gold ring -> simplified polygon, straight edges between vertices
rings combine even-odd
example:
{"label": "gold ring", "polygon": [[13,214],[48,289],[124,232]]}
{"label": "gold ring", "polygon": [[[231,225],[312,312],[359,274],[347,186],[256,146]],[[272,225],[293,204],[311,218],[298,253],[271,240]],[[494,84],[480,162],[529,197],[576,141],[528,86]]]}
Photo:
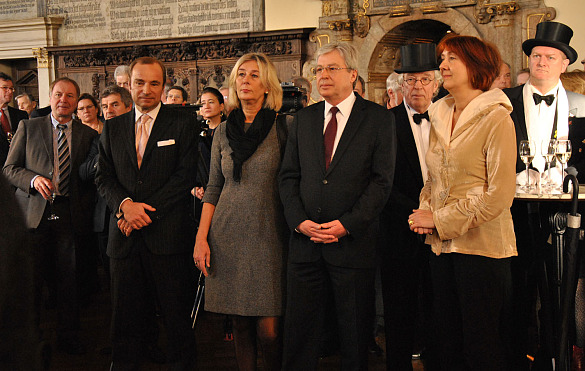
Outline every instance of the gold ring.
{"label": "gold ring", "polygon": [[196,261],[194,262],[197,267],[198,263],[198,262]]}
{"label": "gold ring", "polygon": [[414,221],[409,219],[408,221],[409,225],[413,225],[414,223]]}

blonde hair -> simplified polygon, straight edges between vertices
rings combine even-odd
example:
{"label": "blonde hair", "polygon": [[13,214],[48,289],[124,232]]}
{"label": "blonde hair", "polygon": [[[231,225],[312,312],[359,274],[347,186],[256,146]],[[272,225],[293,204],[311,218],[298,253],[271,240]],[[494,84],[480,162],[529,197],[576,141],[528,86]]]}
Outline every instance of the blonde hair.
{"label": "blonde hair", "polygon": [[562,73],[560,77],[563,87],[567,90],[576,93],[581,94],[585,94],[585,72],[582,70],[572,70],[574,71]]}
{"label": "blonde hair", "polygon": [[236,83],[236,79],[238,75],[238,71],[242,64],[249,61],[255,61],[258,65],[260,80],[267,90],[263,104],[263,108],[268,108],[277,111],[282,107],[282,98],[283,94],[279,79],[278,79],[275,67],[265,54],[261,53],[247,53],[238,60],[231,72],[229,79],[229,85],[231,88],[229,89],[228,104],[232,107],[241,107],[240,100],[237,95]]}

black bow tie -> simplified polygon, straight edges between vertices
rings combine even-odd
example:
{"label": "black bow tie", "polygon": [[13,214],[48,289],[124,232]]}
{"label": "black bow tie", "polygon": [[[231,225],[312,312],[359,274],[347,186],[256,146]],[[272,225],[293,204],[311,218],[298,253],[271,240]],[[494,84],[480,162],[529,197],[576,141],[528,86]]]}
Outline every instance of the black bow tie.
{"label": "black bow tie", "polygon": [[428,119],[426,120],[430,121],[429,114],[428,116],[428,111],[425,112],[421,114],[415,113],[413,116],[413,121],[418,125],[420,125],[423,118]]}
{"label": "black bow tie", "polygon": [[549,95],[543,96],[537,93],[533,93],[533,96],[535,104],[537,105],[541,103],[543,100],[549,107],[554,101],[555,97],[553,94]]}

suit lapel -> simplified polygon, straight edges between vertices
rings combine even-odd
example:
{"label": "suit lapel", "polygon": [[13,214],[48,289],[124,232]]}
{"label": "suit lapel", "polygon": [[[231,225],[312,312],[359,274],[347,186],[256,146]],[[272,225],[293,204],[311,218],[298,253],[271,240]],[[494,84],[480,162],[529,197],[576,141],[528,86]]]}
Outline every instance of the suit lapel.
{"label": "suit lapel", "polygon": [[527,130],[526,126],[525,113],[523,99],[523,85],[509,90],[509,98],[511,102],[513,109],[511,116],[516,126],[520,130],[517,130],[517,134],[520,134],[521,138],[517,138],[517,141],[523,140],[527,140],[528,138]]}
{"label": "suit lapel", "polygon": [[357,132],[361,123],[367,115],[364,109],[365,107],[364,99],[356,95],[356,100],[354,104],[349,118],[344,129],[338,144],[327,172],[328,174],[333,169],[349,146],[352,139]]}
{"label": "suit lapel", "polygon": [[127,149],[130,157],[133,161],[135,168],[138,169],[135,139],[136,135],[135,130],[135,111],[133,108],[125,117],[127,121],[118,123],[114,123],[115,126],[119,124],[124,125],[123,132],[122,136],[125,143],[123,147]]}
{"label": "suit lapel", "polygon": [[174,120],[171,116],[171,110],[167,110],[163,104],[161,108],[153,125],[145,150],[142,163],[148,162],[148,158],[150,154],[156,146],[158,141],[162,138],[163,135]]}
{"label": "suit lapel", "polygon": [[396,116],[396,131],[398,142],[402,144],[404,150],[404,154],[413,172],[417,177],[417,181],[422,184],[423,182],[422,174],[419,160],[418,151],[416,147],[416,144],[404,103],[403,103],[393,111]]}
{"label": "suit lapel", "polygon": [[45,116],[44,125],[43,130],[41,130],[42,141],[48,154],[52,165],[54,162],[53,141],[52,121],[50,113],[49,115]]}
{"label": "suit lapel", "polygon": [[316,153],[316,157],[317,157],[319,161],[319,165],[322,170],[323,174],[325,174],[324,144],[323,141],[324,115],[325,104],[322,102],[316,105],[316,114],[311,116],[312,118],[309,127],[310,132],[308,138],[313,141],[312,145]]}

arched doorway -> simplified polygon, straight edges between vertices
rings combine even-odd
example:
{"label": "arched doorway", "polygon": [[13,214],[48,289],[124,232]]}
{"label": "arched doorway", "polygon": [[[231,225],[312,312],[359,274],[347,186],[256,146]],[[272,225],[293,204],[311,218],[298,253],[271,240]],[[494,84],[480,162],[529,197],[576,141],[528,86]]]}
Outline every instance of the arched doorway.
{"label": "arched doorway", "polygon": [[374,49],[369,62],[368,71],[369,84],[368,89],[368,96],[370,100],[380,103],[386,90],[386,79],[400,63],[400,46],[415,43],[437,43],[448,33],[453,32],[450,26],[442,22],[431,19],[421,19],[404,22],[400,24],[389,31],[383,36]]}

